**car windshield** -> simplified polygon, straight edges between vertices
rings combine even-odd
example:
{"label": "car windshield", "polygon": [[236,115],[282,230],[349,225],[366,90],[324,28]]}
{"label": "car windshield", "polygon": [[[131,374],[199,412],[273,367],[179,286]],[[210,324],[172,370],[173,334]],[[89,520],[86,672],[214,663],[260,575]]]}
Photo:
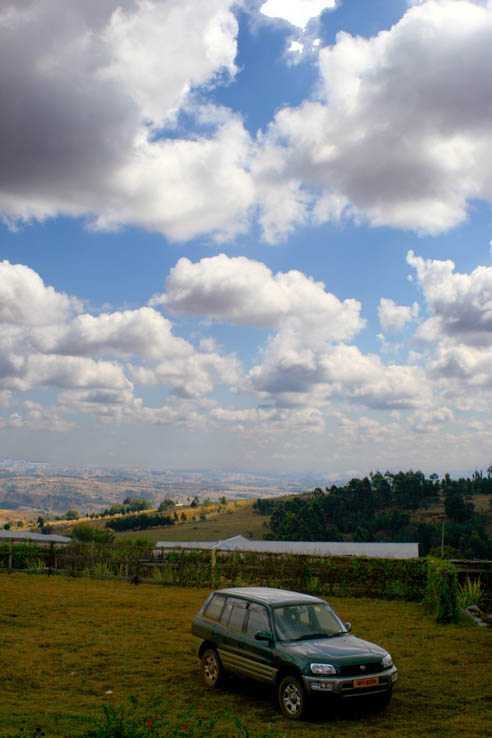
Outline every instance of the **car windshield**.
{"label": "car windshield", "polygon": [[280,641],[303,640],[314,638],[329,638],[347,632],[341,621],[335,613],[327,604],[320,603],[302,604],[274,608],[274,619],[277,636]]}

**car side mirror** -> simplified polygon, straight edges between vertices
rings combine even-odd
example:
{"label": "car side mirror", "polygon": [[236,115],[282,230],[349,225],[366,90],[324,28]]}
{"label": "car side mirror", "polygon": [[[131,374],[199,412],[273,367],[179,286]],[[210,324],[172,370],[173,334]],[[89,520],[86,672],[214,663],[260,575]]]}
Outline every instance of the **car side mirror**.
{"label": "car side mirror", "polygon": [[344,626],[348,632],[351,632],[352,628],[351,624],[350,622],[346,622],[345,624],[344,622]]}
{"label": "car side mirror", "polygon": [[255,640],[262,641],[274,642],[273,641],[272,635],[270,632],[266,631],[258,631],[255,635]]}

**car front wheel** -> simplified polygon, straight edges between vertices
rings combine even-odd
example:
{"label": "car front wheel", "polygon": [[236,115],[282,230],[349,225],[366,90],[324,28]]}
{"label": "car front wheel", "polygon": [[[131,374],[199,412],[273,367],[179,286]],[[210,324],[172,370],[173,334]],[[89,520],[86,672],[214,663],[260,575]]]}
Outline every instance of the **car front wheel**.
{"label": "car front wheel", "polygon": [[223,677],[223,669],[218,652],[214,649],[210,648],[205,650],[201,658],[201,669],[203,682],[208,688],[213,689],[219,685]]}
{"label": "car front wheel", "polygon": [[299,720],[305,712],[306,708],[306,694],[303,686],[299,679],[293,675],[288,675],[281,680],[278,691],[278,698],[280,710],[284,716],[292,720]]}

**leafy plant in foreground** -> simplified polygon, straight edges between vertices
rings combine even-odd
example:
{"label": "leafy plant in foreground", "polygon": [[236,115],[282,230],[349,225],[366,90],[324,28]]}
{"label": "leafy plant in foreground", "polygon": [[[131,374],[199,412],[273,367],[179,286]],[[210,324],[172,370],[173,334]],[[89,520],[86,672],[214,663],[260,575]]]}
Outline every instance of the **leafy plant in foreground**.
{"label": "leafy plant in foreground", "polygon": [[267,732],[251,732],[237,716],[231,716],[236,728],[232,734],[230,729],[225,732],[216,729],[217,720],[213,718],[202,718],[194,714],[193,708],[188,709],[186,713],[169,718],[171,713],[163,704],[163,699],[157,698],[145,704],[140,704],[137,698],[132,696],[129,700],[129,707],[121,706],[115,707],[104,705],[102,719],[93,721],[93,727],[86,731],[81,738],[211,738],[279,738],[283,737],[274,733],[270,725]]}
{"label": "leafy plant in foreground", "polygon": [[468,575],[464,583],[464,584],[458,586],[458,599],[460,607],[465,608],[472,605],[479,607],[480,602],[484,594],[484,588],[482,585],[480,578],[472,580]]}

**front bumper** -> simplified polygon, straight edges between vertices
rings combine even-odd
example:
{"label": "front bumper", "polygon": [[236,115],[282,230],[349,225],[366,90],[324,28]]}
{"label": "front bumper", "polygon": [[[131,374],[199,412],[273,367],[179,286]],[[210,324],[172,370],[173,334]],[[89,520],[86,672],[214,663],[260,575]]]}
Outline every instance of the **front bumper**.
{"label": "front bumper", "polygon": [[[332,694],[341,697],[361,697],[374,694],[381,694],[389,690],[397,680],[397,670],[395,666],[392,667],[376,674],[366,674],[362,677],[310,676],[302,676],[305,689],[308,695],[315,695]],[[363,680],[368,682],[363,686],[355,686],[357,681],[361,682]]]}

